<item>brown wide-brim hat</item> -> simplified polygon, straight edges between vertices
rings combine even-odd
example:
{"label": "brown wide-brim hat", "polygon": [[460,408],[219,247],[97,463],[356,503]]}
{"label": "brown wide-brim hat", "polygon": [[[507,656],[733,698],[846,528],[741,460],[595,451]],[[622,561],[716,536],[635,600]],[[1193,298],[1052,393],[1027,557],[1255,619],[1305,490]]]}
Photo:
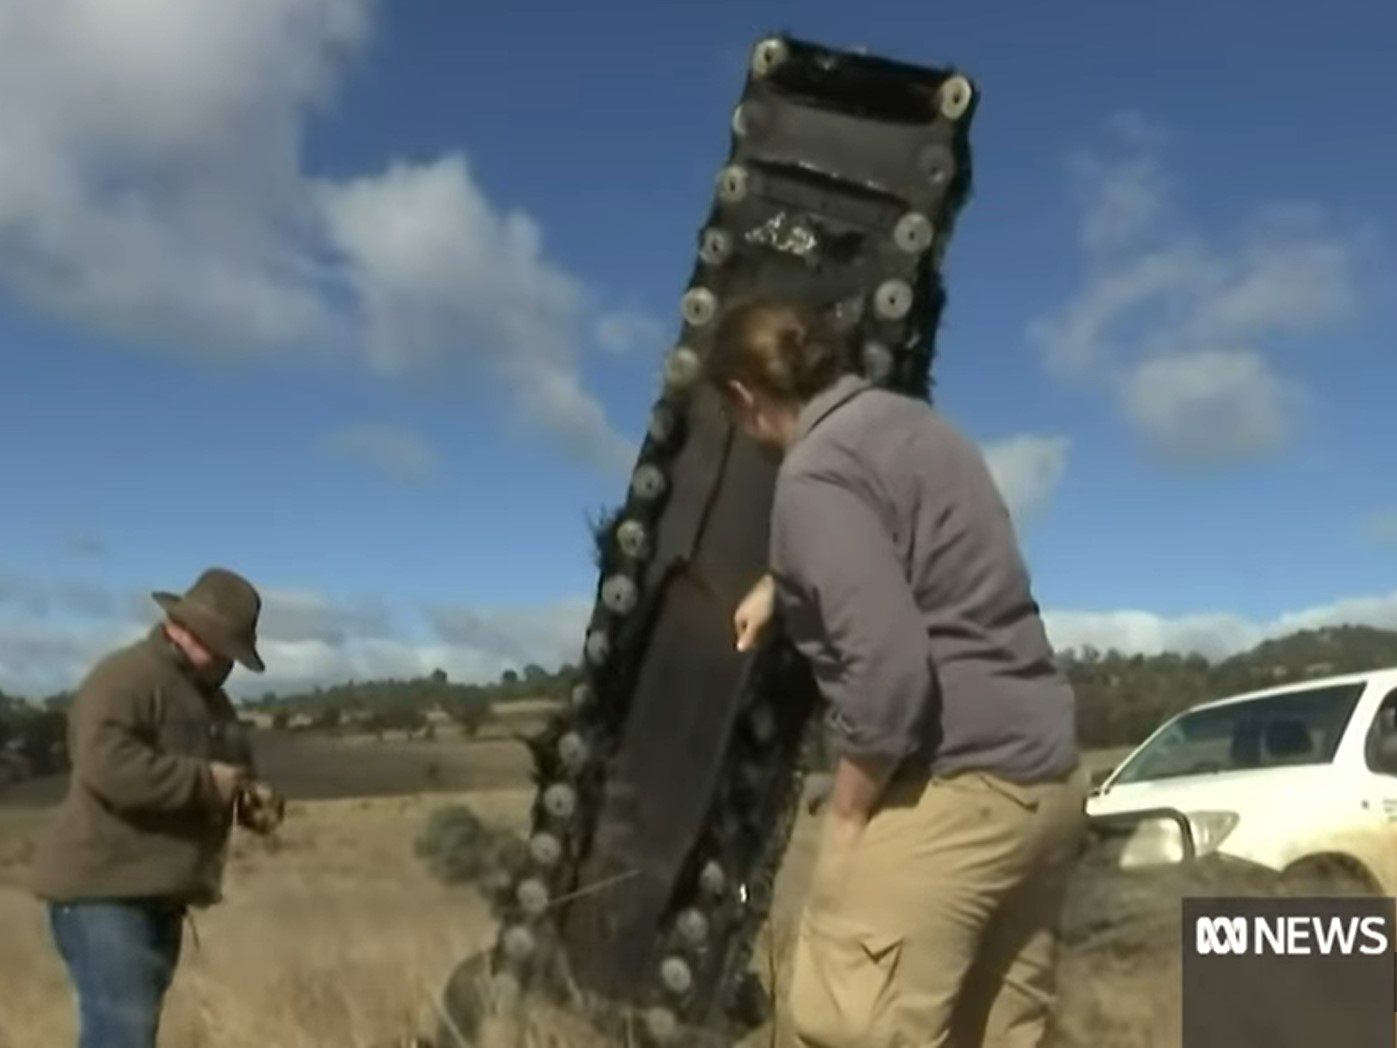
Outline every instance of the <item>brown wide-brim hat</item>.
{"label": "brown wide-brim hat", "polygon": [[205,571],[184,595],[163,591],[153,592],[152,597],[166,612],[170,618],[193,633],[203,644],[218,654],[236,661],[254,672],[261,673],[266,668],[256,649],[256,629],[262,601],[255,588],[243,577],[226,569],[212,568]]}

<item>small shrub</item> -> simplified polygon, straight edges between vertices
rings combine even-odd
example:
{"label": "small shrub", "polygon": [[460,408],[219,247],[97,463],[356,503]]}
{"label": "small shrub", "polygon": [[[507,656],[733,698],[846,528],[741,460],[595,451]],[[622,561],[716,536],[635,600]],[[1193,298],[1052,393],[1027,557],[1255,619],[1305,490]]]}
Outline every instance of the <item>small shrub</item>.
{"label": "small shrub", "polygon": [[432,875],[446,883],[479,883],[492,880],[502,872],[511,869],[523,855],[524,844],[512,834],[489,827],[472,811],[463,804],[438,809],[431,814],[415,843],[414,852],[427,866]]}

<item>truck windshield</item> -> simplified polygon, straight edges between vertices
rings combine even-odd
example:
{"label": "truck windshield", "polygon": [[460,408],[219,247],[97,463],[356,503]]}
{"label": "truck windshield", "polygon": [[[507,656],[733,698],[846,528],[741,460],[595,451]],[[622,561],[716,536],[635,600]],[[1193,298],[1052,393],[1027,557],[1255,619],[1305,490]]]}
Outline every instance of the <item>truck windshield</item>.
{"label": "truck windshield", "polygon": [[1119,784],[1193,775],[1288,765],[1320,764],[1332,761],[1340,739],[1364,686],[1362,682],[1279,693],[1180,715],[1123,766],[1113,783]]}

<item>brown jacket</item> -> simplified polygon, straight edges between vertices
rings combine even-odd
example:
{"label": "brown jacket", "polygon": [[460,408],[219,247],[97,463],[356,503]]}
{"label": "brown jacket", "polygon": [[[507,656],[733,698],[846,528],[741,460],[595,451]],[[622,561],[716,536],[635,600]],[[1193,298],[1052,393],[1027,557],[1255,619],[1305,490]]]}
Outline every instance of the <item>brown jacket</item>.
{"label": "brown jacket", "polygon": [[232,705],[222,691],[201,686],[182,653],[157,626],[144,640],[104,658],[81,685],[68,716],[72,773],[68,794],[36,855],[31,885],[39,896],[53,901],[146,897],[158,897],[203,906],[219,899],[231,813],[218,799],[208,764],[215,759],[250,765],[250,751]]}

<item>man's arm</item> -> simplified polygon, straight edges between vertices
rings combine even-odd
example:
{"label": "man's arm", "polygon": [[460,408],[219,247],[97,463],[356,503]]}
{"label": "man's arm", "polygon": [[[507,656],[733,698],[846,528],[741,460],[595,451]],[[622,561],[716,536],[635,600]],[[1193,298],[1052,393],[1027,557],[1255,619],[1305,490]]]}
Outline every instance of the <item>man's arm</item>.
{"label": "man's arm", "polygon": [[837,815],[854,817],[869,811],[899,763],[922,745],[927,717],[933,715],[934,679],[925,627],[896,550],[884,524],[865,499],[834,479],[801,475],[781,485],[773,515],[773,569],[779,589],[789,593],[804,622],[792,622],[792,637],[811,659],[822,691],[832,706],[831,722],[841,756],[829,802]]}
{"label": "man's arm", "polygon": [[150,720],[151,697],[138,681],[128,678],[118,666],[96,672],[81,688],[73,703],[74,731],[73,775],[118,812],[174,812],[202,809],[212,813],[223,809],[224,801],[208,763],[197,758],[160,751],[153,738],[154,726]]}

